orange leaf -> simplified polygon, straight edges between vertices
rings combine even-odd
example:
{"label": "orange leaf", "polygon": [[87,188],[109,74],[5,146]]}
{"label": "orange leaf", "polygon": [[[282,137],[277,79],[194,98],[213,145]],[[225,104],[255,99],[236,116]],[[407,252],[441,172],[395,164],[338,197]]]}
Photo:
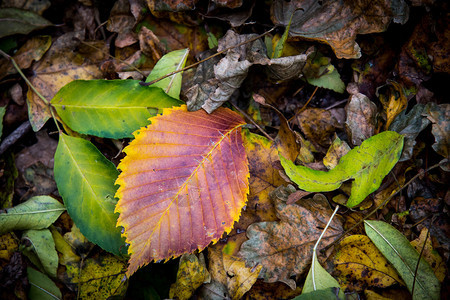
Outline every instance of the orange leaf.
{"label": "orange leaf", "polygon": [[238,220],[242,209],[247,200],[249,171],[247,159],[241,136],[241,126],[245,123],[239,115],[228,109],[221,108],[209,115],[204,111],[188,112],[185,106],[164,110],[162,116],[157,116],[150,119],[152,124],[134,133],[136,138],[123,150],[127,155],[117,167],[123,171],[116,182],[120,186],[116,195],[119,199],[115,212],[120,212],[117,226],[123,226],[125,239],[130,245],[128,250],[131,255],[127,274],[131,275],[140,267],[154,260],[169,259],[198,249],[202,250],[211,242],[216,242],[224,232],[228,233],[232,229],[234,221]]}

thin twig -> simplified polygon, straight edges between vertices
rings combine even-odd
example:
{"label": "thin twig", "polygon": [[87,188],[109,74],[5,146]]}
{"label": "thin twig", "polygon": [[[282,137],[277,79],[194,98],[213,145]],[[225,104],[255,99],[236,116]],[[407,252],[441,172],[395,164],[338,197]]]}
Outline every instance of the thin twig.
{"label": "thin twig", "polygon": [[311,101],[318,89],[318,88],[317,86],[308,100],[302,107],[302,108],[295,113],[294,116],[289,119],[288,122],[290,122],[300,113],[305,110],[309,103]]}
{"label": "thin twig", "polygon": [[227,48],[208,57],[204,59],[190,65],[184,68],[174,71],[154,80],[151,81],[147,83],[143,82],[139,83],[143,86],[149,86],[155,83],[171,76],[178,73],[192,68],[208,60],[224,53],[231,49],[242,46],[243,45],[254,41],[262,37],[263,37],[273,31],[276,27],[273,27],[273,28],[269,30],[264,33],[246,41],[242,42],[238,44]]}
{"label": "thin twig", "polygon": [[344,232],[341,236],[332,243],[325,247],[322,251],[326,251],[327,250],[342,239],[345,235],[349,233],[358,226],[375,213],[379,209],[385,205],[400,192],[405,188],[408,186],[416,179],[420,176],[436,168],[449,162],[449,159],[445,159],[440,162],[430,167],[424,171],[420,172],[414,176],[396,192],[387,198],[373,210],[349,229]]}
{"label": "thin twig", "polygon": [[29,121],[27,121],[23,123],[18,127],[8,136],[4,139],[0,145],[0,155],[1,155],[8,149],[13,145],[31,129],[31,125]]}
{"label": "thin twig", "polygon": [[270,140],[273,142],[274,142],[274,139],[263,130],[251,117],[238,107],[234,104],[231,102],[230,102],[233,107],[240,113],[246,117],[254,126]]}

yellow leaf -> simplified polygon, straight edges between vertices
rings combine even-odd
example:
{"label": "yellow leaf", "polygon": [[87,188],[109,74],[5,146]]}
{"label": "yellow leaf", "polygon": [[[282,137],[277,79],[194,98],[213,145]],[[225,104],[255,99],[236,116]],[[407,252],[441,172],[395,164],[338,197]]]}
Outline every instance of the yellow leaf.
{"label": "yellow leaf", "polygon": [[180,259],[176,282],[170,287],[169,297],[172,298],[176,297],[176,298],[181,300],[190,298],[196,289],[204,283],[210,282],[211,278],[210,274],[206,268],[204,256],[201,252],[198,259],[195,254],[183,254]]}
{"label": "yellow leaf", "polygon": [[340,243],[339,248],[334,260],[335,268],[339,274],[338,279],[343,288],[352,291],[362,291],[368,286],[381,288],[388,287],[396,283],[403,283],[395,270],[384,257],[382,254],[370,240],[366,235],[353,235],[346,238]]}

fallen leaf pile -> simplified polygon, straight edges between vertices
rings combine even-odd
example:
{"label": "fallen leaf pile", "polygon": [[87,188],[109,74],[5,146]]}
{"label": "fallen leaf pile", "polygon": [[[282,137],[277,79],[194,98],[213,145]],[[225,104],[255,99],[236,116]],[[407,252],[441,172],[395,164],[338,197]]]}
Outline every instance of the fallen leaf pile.
{"label": "fallen leaf pile", "polygon": [[366,299],[449,299],[450,216],[449,205],[450,108],[447,87],[450,77],[450,5],[445,1],[423,0],[322,0],[187,0],[165,1],[157,0],[71,1],[5,0],[0,3],[0,213],[0,299],[8,299]]}

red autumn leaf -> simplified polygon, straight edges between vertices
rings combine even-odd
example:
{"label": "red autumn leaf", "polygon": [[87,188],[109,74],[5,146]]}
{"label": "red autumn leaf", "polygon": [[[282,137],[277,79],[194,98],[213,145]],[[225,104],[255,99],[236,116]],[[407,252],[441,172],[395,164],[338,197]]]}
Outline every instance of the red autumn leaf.
{"label": "red autumn leaf", "polygon": [[246,155],[241,136],[241,126],[245,123],[239,115],[228,109],[222,107],[210,115],[204,111],[188,112],[185,106],[164,110],[163,115],[150,118],[152,124],[134,133],[136,138],[123,150],[127,155],[118,166],[122,171],[116,183],[120,185],[117,194],[119,200],[115,210],[120,213],[118,225],[124,227],[124,235],[129,246],[130,260],[127,274],[131,275],[140,267],[154,260],[168,259],[199,249],[203,249],[211,242],[216,242],[224,232],[229,232],[232,228],[234,221],[238,220],[242,209],[247,200],[249,169]]}

